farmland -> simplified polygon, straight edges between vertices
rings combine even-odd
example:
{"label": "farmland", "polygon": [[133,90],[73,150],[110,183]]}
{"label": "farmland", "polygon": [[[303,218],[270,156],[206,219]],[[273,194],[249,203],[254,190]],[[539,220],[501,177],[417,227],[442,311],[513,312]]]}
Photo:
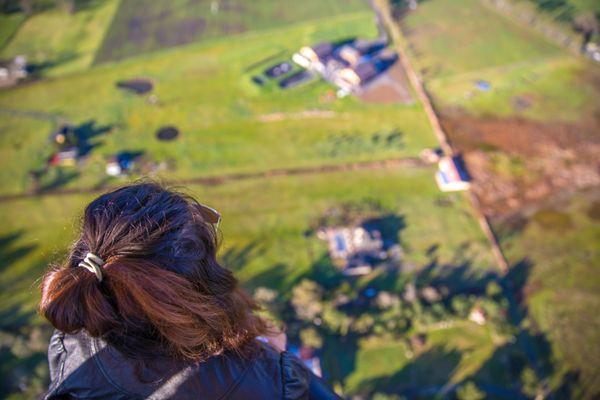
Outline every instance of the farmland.
{"label": "farmland", "polygon": [[[115,17],[109,27],[105,38],[96,55],[96,63],[122,59],[145,52],[153,51],[195,41],[207,40],[230,35],[288,25],[321,15],[333,16],[365,10],[365,4],[359,0],[328,0],[317,2],[300,3],[290,0],[280,1],[276,3],[266,0],[253,1],[251,6],[246,2],[238,0],[224,2],[179,0],[174,1],[164,0],[154,1],[150,4],[141,0],[121,2]],[[139,8],[144,8],[144,15],[139,14]]]}
{"label": "farmland", "polygon": [[[344,396],[453,397],[469,383],[490,398],[534,397],[543,388],[532,369],[551,370],[548,388],[558,395],[566,393],[569,373],[594,360],[595,352],[565,351],[579,341],[572,330],[553,331],[556,321],[581,322],[563,315],[580,307],[594,308],[593,244],[598,232],[589,220],[586,196],[572,204],[571,252],[564,245],[564,258],[547,264],[544,223],[560,221],[548,211],[520,230],[496,214],[494,220],[513,268],[508,279],[500,274],[466,195],[440,192],[432,179],[436,169],[418,158],[422,150],[439,145],[420,102],[385,103],[365,102],[352,96],[337,99],[334,87],[317,78],[288,90],[263,75],[266,69],[289,58],[302,46],[354,37],[375,38],[378,33],[373,10],[360,0],[267,2],[162,0],[153,2],[97,0],[72,13],[53,7],[28,15],[0,15],[0,54],[6,57],[24,53],[38,68],[33,79],[0,92],[0,262],[0,374],[3,378],[0,396],[30,399],[46,389],[48,374],[45,356],[50,327],[36,312],[39,278],[50,263],[59,263],[76,233],[83,206],[102,191],[139,179],[151,178],[188,193],[222,213],[220,260],[236,274],[242,285],[264,305],[266,313],[287,326],[290,343],[297,344],[310,340],[321,360],[325,380]],[[593,114],[595,89],[588,84],[596,70],[474,0],[427,0],[401,22],[410,43],[412,62],[421,69],[438,108],[463,118],[523,118],[542,125],[548,112],[565,124],[580,123],[580,113]],[[326,215],[345,212],[380,221],[402,250],[401,262],[355,278],[343,275],[329,257],[327,243],[317,237]],[[66,123],[86,139],[86,154],[74,165],[45,167],[56,147],[50,135]],[[494,167],[509,179],[529,168],[517,155],[506,156],[500,143],[491,147],[473,140],[472,132],[449,132],[458,143],[493,152]],[[117,178],[106,174],[107,161],[119,152],[136,153],[148,167]],[[521,324],[510,296],[524,297],[531,312]],[[116,85],[134,79],[147,83],[150,91],[139,94]],[[577,293],[586,300],[549,310],[544,301],[558,302]],[[157,130],[174,126],[179,134],[171,141],[157,140]],[[515,110],[513,97],[532,92],[531,106]],[[474,80],[490,81],[493,90],[472,96]],[[579,256],[578,274],[566,273],[563,266]],[[557,295],[555,275],[573,284]],[[306,303],[319,306],[310,318],[299,312]],[[487,319],[482,324],[471,317],[473,309],[483,309]],[[587,341],[594,341],[594,327],[580,328]],[[586,276],[590,286],[580,292]],[[256,75],[267,81],[257,85]]]}
{"label": "farmland", "polygon": [[[254,32],[237,37],[233,43],[225,38],[143,56],[115,65],[103,65],[86,73],[25,86],[0,94],[0,107],[33,111],[42,110],[50,116],[50,121],[14,116],[3,117],[0,124],[15,134],[3,136],[6,165],[0,189],[2,194],[23,192],[32,188],[28,172],[40,168],[48,157],[47,138],[61,119],[86,128],[103,144],[90,154],[76,181],[67,182],[66,186],[94,186],[105,178],[100,174],[107,156],[120,149],[140,151],[158,163],[176,159],[176,166],[165,173],[164,178],[178,179],[297,166],[307,166],[410,156],[416,156],[421,149],[436,144],[420,106],[366,105],[350,98],[334,102],[329,99],[329,87],[318,81],[293,90],[293,94],[277,89],[262,91],[249,80],[253,71],[245,72],[245,68],[282,50],[287,57],[305,43],[354,35],[373,36],[375,32],[372,15],[368,11],[339,16],[334,19],[337,23],[315,28],[310,24],[280,28],[281,36],[266,32]],[[114,86],[117,81],[140,76],[154,80],[158,104],[149,104],[145,97],[125,93]],[[185,137],[185,142],[164,144],[153,139],[155,131],[163,125],[176,125]],[[307,110],[328,112],[304,118],[293,117]],[[278,120],[270,121],[264,116],[279,115]],[[398,138],[388,146],[386,137]],[[24,145],[15,147],[16,139]],[[94,92],[93,102],[88,96]]]}
{"label": "farmland", "polygon": [[[64,60],[43,73],[56,77],[32,82],[0,93],[3,168],[0,194],[25,197],[5,201],[0,212],[2,227],[2,318],[7,346],[26,345],[27,350],[3,353],[3,376],[21,376],[28,390],[23,397],[43,390],[47,374],[44,357],[48,327],[35,312],[37,298],[36,280],[50,262],[59,262],[75,232],[82,206],[103,188],[121,184],[124,180],[104,176],[105,159],[119,150],[137,151],[154,161],[171,165],[155,178],[172,183],[208,178],[264,173],[264,178],[237,179],[221,184],[185,188],[204,202],[218,208],[223,215],[221,257],[250,292],[264,287],[277,291],[279,303],[289,303],[292,289],[306,278],[329,287],[332,294],[341,281],[327,260],[325,243],[309,233],[326,210],[347,205],[373,204],[397,225],[397,238],[405,252],[406,273],[382,280],[381,271],[352,284],[357,294],[367,287],[399,290],[417,273],[422,286],[437,279],[458,291],[468,288],[481,292],[487,282],[495,276],[491,254],[467,203],[461,195],[440,195],[433,182],[434,168],[411,162],[382,168],[319,173],[319,167],[394,159],[414,159],[422,149],[437,144],[420,105],[368,104],[353,98],[334,99],[331,87],[317,80],[285,92],[272,83],[259,87],[250,80],[270,64],[288,57],[302,45],[352,36],[374,37],[376,33],[372,12],[363,6],[342,8],[334,3],[313,3],[313,7],[339,11],[325,21],[315,10],[293,24],[260,26],[235,35],[235,41],[218,31],[195,43],[158,52],[150,45],[140,47],[141,55],[122,61],[90,65],[88,56],[80,56],[77,67]],[[352,335],[323,331],[323,338],[333,345],[321,354],[327,379],[345,393],[374,393],[380,385],[372,379],[386,379],[411,362],[404,339],[397,336],[368,337],[365,333]],[[78,168],[59,167],[42,180],[42,197],[35,196],[31,172],[42,167],[52,151],[48,136],[66,121],[91,138],[92,149]],[[476,363],[466,362],[455,379],[458,384],[469,371],[477,370],[491,349],[507,340],[503,334],[497,337],[469,322],[461,322],[448,346],[463,347],[460,331],[479,330],[478,340],[466,340],[467,347],[486,349]],[[116,87],[116,82],[141,77],[152,82],[153,103],[147,95],[130,94]],[[389,349],[403,361],[399,365],[390,359],[373,374],[369,360]],[[159,142],[154,135],[161,126],[176,126],[181,133],[175,142]],[[26,51],[26,44],[34,45],[27,21],[10,44]],[[296,176],[268,177],[271,171],[296,168],[312,171]],[[78,19],[55,10],[32,16],[43,21],[52,17]],[[294,326],[303,327],[296,322],[289,332],[290,340],[298,340]],[[117,17],[111,23],[112,36],[121,22]],[[339,363],[339,350],[349,355],[347,361]],[[427,266],[428,274],[421,276],[416,272]],[[100,5],[84,12],[100,12]],[[74,189],[81,193],[65,194]]]}
{"label": "farmland", "polygon": [[[462,196],[440,195],[430,178],[433,171],[428,169],[365,171],[313,175],[292,179],[284,177],[236,182],[213,187],[190,186],[187,190],[205,203],[217,206],[223,215],[222,230],[223,234],[222,259],[231,267],[249,290],[259,287],[273,288],[282,294],[281,302],[290,296],[290,289],[303,279],[310,277],[318,282],[326,282],[333,267],[320,264],[326,253],[325,243],[306,233],[325,210],[340,204],[375,201],[401,219],[400,242],[406,251],[406,265],[422,266],[434,262],[440,277],[447,276],[447,285],[466,285],[470,287],[493,274],[494,268],[487,244]],[[81,207],[93,195],[73,195],[20,200],[4,205],[1,216],[8,224],[3,227],[3,255],[10,262],[2,272],[2,320],[5,327],[28,325],[28,329],[45,324],[35,315],[36,291],[35,284],[29,277],[39,276],[49,260],[58,260],[71,239]],[[348,341],[323,353],[323,364],[331,380],[342,383],[349,392],[371,390],[379,386],[365,381],[373,378],[369,358],[378,355],[382,347],[371,340],[369,345]],[[468,346],[475,351],[488,349],[473,362],[463,359],[455,380],[460,383],[461,375],[477,369],[486,359],[485,355],[504,339],[490,337],[488,332],[470,322],[463,329],[481,331],[482,337],[473,342],[456,330],[456,342],[441,335],[439,340],[450,346]],[[399,367],[409,364],[403,342],[390,345],[390,339],[381,338],[403,359],[403,364],[383,363],[376,376],[381,379],[394,374]],[[357,354],[350,364],[356,367],[350,376],[347,364],[338,369],[338,351]],[[398,282],[386,281],[386,287],[402,287],[412,272],[398,277]],[[377,275],[361,283],[357,282],[356,291],[367,285],[377,288]]]}
{"label": "farmland", "polygon": [[[411,57],[420,70],[451,141],[464,155],[474,177],[475,191],[483,201],[484,210],[492,217],[509,261],[517,266],[525,259],[528,266],[513,278],[525,284],[523,292],[518,294],[533,331],[546,336],[550,343],[553,367],[546,370],[551,385],[557,387],[569,382],[574,397],[590,398],[598,391],[597,368],[599,354],[589,350],[598,343],[597,330],[599,319],[591,312],[597,300],[598,275],[594,268],[598,263],[598,224],[593,212],[597,198],[598,110],[600,68],[584,58],[574,57],[519,22],[497,12],[488,2],[466,0],[447,2],[435,0],[421,3],[417,10],[404,16],[400,23],[410,45]],[[574,157],[567,161],[569,151]]]}

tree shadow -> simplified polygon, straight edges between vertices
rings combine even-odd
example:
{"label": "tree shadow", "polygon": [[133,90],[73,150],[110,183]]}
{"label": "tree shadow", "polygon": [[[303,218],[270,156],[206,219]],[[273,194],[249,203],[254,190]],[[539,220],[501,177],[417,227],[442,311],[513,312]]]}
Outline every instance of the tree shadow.
{"label": "tree shadow", "polygon": [[403,215],[391,214],[387,214],[382,216],[368,219],[364,221],[361,225],[367,232],[379,231],[384,244],[384,251],[390,248],[394,245],[400,244],[401,240],[400,233],[407,227],[405,218]]}
{"label": "tree shadow", "polygon": [[36,63],[27,63],[27,71],[28,75],[26,79],[29,81],[34,81],[42,79],[47,71],[55,67],[68,62],[75,60],[78,56],[78,54],[71,52],[73,53],[62,54],[60,57],[50,60],[41,61]]}
{"label": "tree shadow", "polygon": [[498,274],[492,271],[483,271],[473,266],[472,261],[468,260],[464,260],[455,264],[451,263],[446,263],[440,264],[437,256],[434,253],[429,262],[422,268],[416,272],[414,280],[417,286],[431,286],[445,289],[449,298],[458,294],[469,294],[478,295],[483,294],[488,283],[498,279]]}
{"label": "tree shadow", "polygon": [[[0,236],[0,272],[2,272],[2,276],[0,280],[0,289],[4,293],[14,293],[15,289],[21,287],[23,280],[27,280],[34,281],[43,265],[41,262],[36,262],[19,269],[14,269],[15,263],[31,254],[36,249],[37,245],[29,244],[20,244],[24,234],[24,230],[19,230]],[[16,331],[29,323],[31,316],[36,312],[24,308],[19,304],[9,305],[5,303],[0,308],[0,329],[12,330]]]}
{"label": "tree shadow", "polygon": [[265,251],[259,245],[258,241],[253,241],[242,247],[234,247],[222,252],[219,258],[222,265],[234,271],[241,269],[245,265],[249,263],[253,259],[262,254]]}
{"label": "tree shadow", "polygon": [[323,253],[318,259],[314,261],[311,267],[309,268],[307,273],[302,276],[299,280],[306,279],[311,280],[316,282],[326,290],[330,290],[335,288],[342,284],[348,278],[332,263],[331,259],[327,253]]}
{"label": "tree shadow", "polygon": [[[516,330],[514,342],[509,342],[495,349],[495,351],[469,379],[475,381],[480,388],[498,397],[513,398],[525,398],[529,396],[535,396],[534,390],[542,391],[543,382],[554,373],[553,357],[551,345],[546,335],[537,329],[534,322],[527,318],[528,311],[524,301],[524,293],[533,265],[529,259],[523,259],[513,265],[509,272],[498,280],[503,290],[504,297],[508,300],[508,320]],[[576,385],[578,378],[577,374],[570,372],[563,375],[562,382],[556,388],[554,392],[545,392],[550,398],[562,398],[563,393],[571,393]],[[525,368],[531,368],[535,374],[535,382],[524,382],[522,374]],[[524,325],[526,318],[529,323]],[[538,387],[532,389],[532,385]]]}
{"label": "tree shadow", "polygon": [[106,134],[112,130],[112,125],[97,125],[96,120],[89,120],[73,128],[78,141],[79,154],[80,158],[86,156],[92,149],[102,144],[102,141],[93,141],[93,139],[97,139],[97,137]]}
{"label": "tree shadow", "polygon": [[323,378],[329,382],[337,382],[341,383],[356,369],[356,356],[359,348],[358,343],[360,337],[356,335],[350,334],[345,336],[325,336],[323,348],[318,353],[322,360]]}
{"label": "tree shadow", "polygon": [[288,266],[282,263],[278,263],[259,273],[254,275],[243,283],[245,288],[254,289],[258,287],[265,287],[277,290],[283,292],[287,291],[286,285],[284,283],[289,273]]}
{"label": "tree shadow", "polygon": [[46,172],[46,176],[43,177],[47,179],[39,179],[34,190],[36,193],[41,194],[53,191],[61,187],[65,186],[69,183],[77,179],[80,175],[79,171],[73,170],[69,170],[61,167],[57,167],[51,172]]}
{"label": "tree shadow", "polygon": [[24,236],[24,231],[23,229],[2,235],[0,235],[0,272],[4,272],[15,262],[31,253],[37,246],[35,245],[19,245],[19,240]]}
{"label": "tree shadow", "polygon": [[[523,381],[524,370],[529,367],[537,374],[536,382],[541,391],[540,381],[553,372],[551,363],[552,355],[550,344],[544,334],[533,334],[526,330],[521,330],[517,335],[517,341],[507,343],[495,349],[493,353],[481,366],[475,373],[465,379],[465,381],[472,380],[483,390],[488,394],[499,398],[524,399],[536,396],[535,388],[527,387],[527,383]],[[563,378],[563,383],[561,383],[556,391],[562,393],[572,390],[575,376],[567,373]],[[529,382],[529,386],[536,383],[534,382]],[[532,363],[535,359],[537,366]],[[536,370],[541,371],[541,376]],[[559,398],[569,398],[567,397],[555,397]]]}
{"label": "tree shadow", "polygon": [[397,372],[392,375],[379,377],[362,382],[357,392],[364,396],[370,397],[375,394],[402,395],[412,398],[417,398],[423,396],[431,396],[442,393],[451,386],[449,382],[462,358],[461,353],[454,349],[447,349],[442,346],[435,346],[420,354]]}

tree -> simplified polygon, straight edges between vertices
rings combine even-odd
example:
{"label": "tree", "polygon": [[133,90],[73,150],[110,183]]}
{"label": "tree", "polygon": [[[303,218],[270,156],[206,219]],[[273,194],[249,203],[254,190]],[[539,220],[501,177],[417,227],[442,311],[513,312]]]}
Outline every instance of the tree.
{"label": "tree", "polygon": [[323,312],[323,305],[322,301],[323,291],[321,287],[316,282],[308,280],[302,280],[292,291],[292,297],[291,302],[296,312],[296,315],[301,319],[307,321],[311,321],[320,314]]}
{"label": "tree", "polygon": [[457,399],[462,400],[481,400],[485,398],[485,393],[480,390],[474,382],[468,381],[456,390],[456,395]]}
{"label": "tree", "polygon": [[323,309],[323,313],[322,315],[325,326],[329,328],[331,331],[336,332],[344,336],[348,333],[349,328],[352,322],[352,318],[346,314],[338,310],[331,304],[326,304]]}
{"label": "tree", "polygon": [[495,298],[499,297],[502,293],[502,289],[500,285],[495,281],[492,281],[487,284],[486,289],[486,295],[491,298]]}
{"label": "tree", "polygon": [[520,380],[521,382],[521,386],[523,393],[530,397],[536,397],[540,390],[540,385],[535,372],[530,366],[526,366],[521,373]]}
{"label": "tree", "polygon": [[361,334],[365,334],[369,332],[373,327],[375,320],[371,315],[365,313],[359,317],[353,322],[352,327],[352,331]]}
{"label": "tree", "polygon": [[458,317],[465,318],[467,317],[469,313],[472,306],[472,302],[464,295],[458,295],[453,297],[451,303],[451,307]]}
{"label": "tree", "polygon": [[309,327],[300,331],[299,335],[302,343],[304,346],[313,348],[318,349],[322,347],[323,343],[323,339],[317,330],[313,327]]}

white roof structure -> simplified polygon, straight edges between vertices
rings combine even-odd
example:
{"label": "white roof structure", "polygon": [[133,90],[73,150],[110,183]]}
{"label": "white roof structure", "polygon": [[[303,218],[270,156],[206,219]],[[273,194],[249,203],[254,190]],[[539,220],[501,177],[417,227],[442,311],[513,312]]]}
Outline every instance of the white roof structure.
{"label": "white roof structure", "polygon": [[440,190],[445,192],[456,191],[461,191],[468,190],[470,186],[469,178],[458,157],[445,156],[441,158],[438,164],[438,170],[435,175],[436,181]]}

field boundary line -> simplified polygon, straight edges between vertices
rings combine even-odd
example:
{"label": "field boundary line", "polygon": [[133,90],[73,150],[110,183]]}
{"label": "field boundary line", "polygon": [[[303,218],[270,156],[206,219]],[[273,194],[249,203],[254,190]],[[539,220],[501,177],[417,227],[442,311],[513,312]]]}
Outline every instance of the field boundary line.
{"label": "field boundary line", "polygon": [[[255,179],[291,176],[298,176],[350,171],[401,168],[425,168],[429,165],[417,157],[404,157],[371,161],[353,162],[302,167],[281,168],[255,172],[243,172],[211,176],[206,176],[176,179],[156,179],[167,185],[188,185],[192,184],[208,186],[217,186],[231,182]],[[124,183],[117,185],[107,185],[44,191],[37,191],[9,194],[0,194],[0,203],[24,199],[79,194],[98,193],[121,187]]]}

